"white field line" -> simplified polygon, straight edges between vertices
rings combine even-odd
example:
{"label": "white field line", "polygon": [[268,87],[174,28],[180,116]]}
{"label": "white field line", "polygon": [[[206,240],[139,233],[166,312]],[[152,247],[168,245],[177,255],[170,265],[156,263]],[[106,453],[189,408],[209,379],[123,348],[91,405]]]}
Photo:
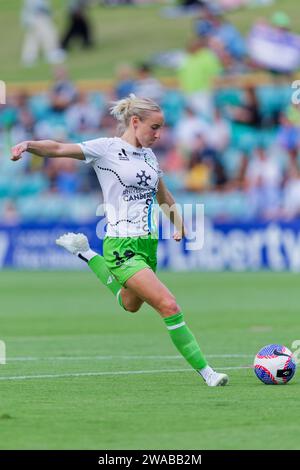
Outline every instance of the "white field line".
{"label": "white field line", "polygon": [[[16,362],[39,361],[76,361],[95,360],[99,361],[112,360],[175,360],[182,359],[182,356],[178,355],[167,356],[160,355],[154,356],[156,355],[142,356],[132,355],[112,356],[106,355],[108,356],[64,356],[42,357],[33,357],[29,356],[19,357],[15,357],[7,358],[7,362]],[[245,354],[216,354],[212,355],[206,355],[206,357],[211,358],[247,358],[254,357],[253,355]]]}
{"label": "white field line", "polygon": [[[26,375],[22,376],[0,376],[0,381],[15,381],[19,380],[40,379],[70,378],[86,377],[109,376],[130,375],[153,374],[167,373],[182,372],[194,372],[192,368],[184,369],[170,369],[150,370],[124,371],[102,372],[88,372],[76,373],[54,374]],[[229,370],[250,369],[252,366],[239,366],[237,367],[223,367],[217,368],[220,370]]]}

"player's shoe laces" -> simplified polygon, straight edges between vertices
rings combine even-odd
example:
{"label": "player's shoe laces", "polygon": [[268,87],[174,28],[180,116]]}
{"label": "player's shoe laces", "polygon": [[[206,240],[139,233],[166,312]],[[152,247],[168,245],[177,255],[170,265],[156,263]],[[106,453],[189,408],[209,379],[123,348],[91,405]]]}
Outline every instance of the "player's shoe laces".
{"label": "player's shoe laces", "polygon": [[229,381],[229,379],[227,375],[223,373],[219,373],[214,371],[207,377],[206,382],[206,384],[209,386],[225,386]]}
{"label": "player's shoe laces", "polygon": [[63,247],[68,251],[73,254],[77,255],[80,253],[88,251],[90,249],[87,237],[84,234],[80,233],[77,234],[73,233],[68,233],[63,235],[56,240],[56,244]]}

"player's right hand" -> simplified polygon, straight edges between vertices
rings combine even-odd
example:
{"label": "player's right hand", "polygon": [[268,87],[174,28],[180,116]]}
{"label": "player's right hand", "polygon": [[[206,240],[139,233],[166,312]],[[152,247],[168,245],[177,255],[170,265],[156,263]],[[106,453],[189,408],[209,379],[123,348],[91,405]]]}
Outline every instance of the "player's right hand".
{"label": "player's right hand", "polygon": [[28,147],[28,141],[24,141],[11,148],[11,159],[12,161],[16,161],[22,158],[22,153],[26,151]]}

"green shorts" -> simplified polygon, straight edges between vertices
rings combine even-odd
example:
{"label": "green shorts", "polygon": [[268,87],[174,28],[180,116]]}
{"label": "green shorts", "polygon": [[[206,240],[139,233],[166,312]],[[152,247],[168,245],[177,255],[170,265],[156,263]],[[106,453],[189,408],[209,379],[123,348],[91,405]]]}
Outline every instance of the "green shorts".
{"label": "green shorts", "polygon": [[103,244],[103,254],[108,268],[120,283],[123,286],[129,278],[139,271],[145,268],[149,268],[156,272],[157,262],[157,252],[158,238],[152,238],[150,234],[146,236],[121,238],[113,237],[105,237]]}

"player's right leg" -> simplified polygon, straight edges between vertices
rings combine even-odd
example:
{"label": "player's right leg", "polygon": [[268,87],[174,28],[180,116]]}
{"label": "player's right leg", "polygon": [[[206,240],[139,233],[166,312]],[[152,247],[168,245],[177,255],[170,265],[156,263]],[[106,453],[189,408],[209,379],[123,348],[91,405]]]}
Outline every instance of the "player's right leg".
{"label": "player's right leg", "polygon": [[130,288],[126,288],[122,287],[120,294],[122,301],[123,308],[127,311],[134,313],[138,311],[144,302],[141,298],[138,297]]}
{"label": "player's right leg", "polygon": [[63,247],[71,253],[77,256],[88,264],[91,269],[102,283],[115,295],[121,307],[130,312],[137,312],[143,303],[143,301],[136,294],[129,289],[121,286],[121,285],[107,267],[103,257],[94,251],[90,249],[89,243],[87,237],[83,234],[68,233],[63,235],[56,240],[56,244]]}

